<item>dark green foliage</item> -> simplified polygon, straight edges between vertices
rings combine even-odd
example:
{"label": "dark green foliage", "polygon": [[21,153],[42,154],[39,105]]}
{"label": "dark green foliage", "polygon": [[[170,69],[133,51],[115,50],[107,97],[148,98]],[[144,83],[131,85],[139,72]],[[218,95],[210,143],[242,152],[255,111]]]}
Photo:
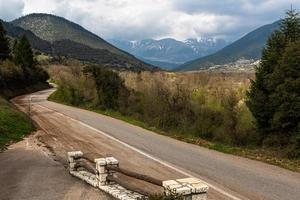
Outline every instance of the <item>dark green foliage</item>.
{"label": "dark green foliage", "polygon": [[6,32],[1,22],[0,23],[0,60],[4,60],[8,58],[10,53],[9,44],[9,42],[6,36]]}
{"label": "dark green foliage", "polygon": [[[116,72],[106,69],[104,67],[93,65],[89,65],[91,66],[86,66],[82,72],[86,75],[91,75],[95,82],[98,96],[98,105],[105,109],[118,109],[119,107],[119,103],[121,95],[127,97],[126,93],[129,93],[126,88],[123,81]],[[122,99],[125,100],[126,102],[126,99]]]}
{"label": "dark green foliage", "polygon": [[14,64],[8,59],[1,61],[0,59],[0,95],[4,95],[5,91],[15,91],[26,88],[26,87],[34,85],[41,82],[45,82],[49,77],[45,70],[39,67],[34,65],[33,53],[30,44],[24,35],[19,41],[15,40],[13,47],[13,56]]}
{"label": "dark green foliage", "polygon": [[33,131],[33,126],[29,119],[22,113],[10,106],[8,102],[1,97],[2,95],[8,98],[26,91],[28,86],[31,86],[44,81],[47,80],[48,76],[46,72],[40,68],[33,66],[33,57],[31,48],[29,43],[24,36],[19,42],[16,41],[13,46],[14,46],[13,55],[14,53],[14,59],[18,59],[16,61],[17,65],[8,59],[9,57],[8,55],[10,51],[8,47],[8,43],[6,39],[6,33],[3,28],[0,22],[0,54],[0,58],[0,105],[0,150],[4,149],[6,145],[14,141],[18,141],[22,139],[25,135]]}
{"label": "dark green foliage", "polygon": [[26,36],[23,36],[19,41],[15,41],[13,48],[14,58],[14,62],[18,65],[22,66],[24,68],[32,68],[34,67],[34,63],[33,54],[30,44]]}
{"label": "dark green foliage", "polygon": [[290,42],[294,42],[300,39],[300,26],[299,13],[292,9],[286,12],[287,16],[286,18],[282,20],[281,25],[281,31],[285,36],[287,41]]}
{"label": "dark green foliage", "polygon": [[16,26],[15,26],[11,23],[5,22],[0,19],[0,21],[3,24],[8,36],[12,38],[16,39],[20,38],[25,35],[29,41],[33,49],[38,50],[45,53],[50,54],[52,53],[51,43],[41,39],[32,33],[31,31],[25,30],[23,28]]}
{"label": "dark green foliage", "polygon": [[287,17],[282,21],[280,31],[274,32],[268,40],[266,48],[263,51],[261,64],[256,71],[256,78],[252,82],[248,97],[247,105],[255,117],[262,142],[271,145],[278,145],[289,149],[287,153],[292,156],[300,156],[299,148],[300,120],[300,48],[300,19],[298,15],[294,10],[287,11]]}
{"label": "dark green foliage", "polygon": [[15,109],[5,100],[1,97],[0,98],[0,151],[4,148],[5,144],[6,144],[12,141],[18,141],[20,140],[34,129],[33,126],[30,121],[26,116],[26,115]]}

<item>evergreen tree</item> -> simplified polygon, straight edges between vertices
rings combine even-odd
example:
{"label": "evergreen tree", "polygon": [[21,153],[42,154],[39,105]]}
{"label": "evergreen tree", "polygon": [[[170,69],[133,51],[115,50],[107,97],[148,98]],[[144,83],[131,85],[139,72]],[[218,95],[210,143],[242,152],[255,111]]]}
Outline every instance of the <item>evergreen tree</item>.
{"label": "evergreen tree", "polygon": [[[262,57],[260,65],[256,70],[256,76],[255,80],[251,82],[251,86],[248,95],[247,104],[257,121],[257,127],[261,135],[261,139],[263,140],[272,138],[273,142],[280,145],[295,144],[295,148],[300,148],[300,126],[299,122],[300,104],[300,35],[300,21],[299,14],[294,10],[289,10],[287,14],[286,18],[282,20],[280,31],[275,31],[270,37],[267,42],[267,44],[262,53]],[[299,138],[299,142],[295,142],[295,138]]]}
{"label": "evergreen tree", "polygon": [[9,46],[9,42],[6,36],[6,32],[1,22],[0,23],[0,60],[3,60],[9,57],[10,51]]}
{"label": "evergreen tree", "polygon": [[25,68],[32,68],[34,65],[34,59],[33,54],[30,43],[26,37],[27,36],[23,36],[20,40],[15,42],[14,45],[13,51],[14,55],[14,59],[15,63]]}
{"label": "evergreen tree", "polygon": [[270,120],[272,117],[274,112],[274,108],[269,97],[273,90],[271,76],[273,72],[275,67],[279,62],[278,58],[280,58],[285,48],[286,43],[285,42],[284,35],[279,31],[275,31],[270,37],[267,42],[266,46],[263,50],[262,55],[260,66],[256,70],[256,74],[255,81],[252,80],[250,90],[248,93],[248,99],[247,104],[253,115],[256,119],[258,131],[260,132],[261,136],[261,140],[267,137],[271,130],[270,131],[271,124]]}
{"label": "evergreen tree", "polygon": [[294,42],[300,39],[300,26],[299,13],[295,10],[291,8],[292,9],[286,12],[287,17],[281,21],[281,30],[286,37],[287,41]]}
{"label": "evergreen tree", "polygon": [[288,153],[294,155],[300,156],[300,41],[289,44],[284,53],[279,64],[274,71],[271,77],[274,81],[276,83],[276,87],[274,91],[270,96],[270,99],[272,99],[272,104],[275,109],[271,120],[271,124],[272,134],[276,136],[279,140],[281,145],[287,145],[292,144],[293,146]]}

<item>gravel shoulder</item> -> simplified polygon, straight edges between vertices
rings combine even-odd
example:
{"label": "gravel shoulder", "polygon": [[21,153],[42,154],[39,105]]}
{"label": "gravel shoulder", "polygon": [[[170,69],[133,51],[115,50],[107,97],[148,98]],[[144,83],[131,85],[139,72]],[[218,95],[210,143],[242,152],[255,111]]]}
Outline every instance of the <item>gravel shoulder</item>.
{"label": "gravel shoulder", "polygon": [[67,171],[61,163],[56,161],[54,157],[51,154],[36,137],[45,134],[41,131],[38,131],[22,141],[12,145],[4,152],[0,154],[0,199],[3,200],[52,200],[70,199],[75,200],[85,199],[92,200],[110,200],[113,199],[99,190],[93,188],[73,177],[69,175]]}

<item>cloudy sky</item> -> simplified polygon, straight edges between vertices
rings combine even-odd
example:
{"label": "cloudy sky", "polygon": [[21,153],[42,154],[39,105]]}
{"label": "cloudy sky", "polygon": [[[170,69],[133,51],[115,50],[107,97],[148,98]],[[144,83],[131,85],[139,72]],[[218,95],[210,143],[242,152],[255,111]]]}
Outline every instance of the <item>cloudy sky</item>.
{"label": "cloudy sky", "polygon": [[157,39],[161,38],[170,37],[181,40],[194,37],[207,36],[234,40],[240,37],[246,33],[262,25],[273,22],[283,17],[286,10],[293,4],[294,8],[300,10],[300,0],[0,0],[0,18],[8,21],[30,13],[49,13],[62,16],[79,24],[104,38],[112,38],[132,40],[136,40],[148,38],[153,38]]}

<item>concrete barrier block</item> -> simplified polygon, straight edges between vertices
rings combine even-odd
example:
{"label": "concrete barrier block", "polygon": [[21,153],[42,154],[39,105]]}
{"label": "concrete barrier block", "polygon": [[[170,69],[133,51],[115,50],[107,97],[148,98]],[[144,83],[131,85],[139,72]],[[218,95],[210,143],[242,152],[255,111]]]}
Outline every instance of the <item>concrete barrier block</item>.
{"label": "concrete barrier block", "polygon": [[99,158],[94,160],[96,164],[96,170],[99,172],[97,173],[103,174],[108,172],[106,168],[107,164],[106,159],[104,158]]}
{"label": "concrete barrier block", "polygon": [[108,157],[105,159],[108,165],[118,165],[119,163],[119,161],[113,157]]}
{"label": "concrete barrier block", "polygon": [[208,186],[198,179],[194,178],[183,178],[185,179],[181,179],[173,180],[163,181],[163,186],[165,189],[165,194],[168,195],[183,195],[184,199],[187,200],[206,200],[207,198],[207,192],[209,188]]}
{"label": "concrete barrier block", "polygon": [[163,181],[162,183],[163,187],[167,187],[171,185],[176,185],[179,183],[177,181],[173,180],[166,180],[168,181]]}
{"label": "concrete barrier block", "polygon": [[194,194],[200,193],[204,193],[208,192],[209,188],[208,186],[202,183],[198,183],[196,184],[192,184],[188,186],[192,188],[192,193],[196,193]]}
{"label": "concrete barrier block", "polygon": [[74,171],[76,169],[75,166],[76,168],[76,163],[70,163],[69,165],[70,171]]}
{"label": "concrete barrier block", "polygon": [[174,188],[173,192],[174,190],[175,194],[182,195],[188,195],[192,193],[192,189],[190,187],[184,186],[180,186],[182,187]]}
{"label": "concrete barrier block", "polygon": [[106,159],[104,158],[96,158],[98,159],[94,159],[94,162],[100,166],[106,166],[107,164]]}
{"label": "concrete barrier block", "polygon": [[74,163],[75,161],[73,157],[69,156],[68,155],[68,159],[69,163]]}
{"label": "concrete barrier block", "polygon": [[182,179],[177,179],[176,181],[181,184],[189,187],[192,189],[192,193],[206,193],[208,191],[209,187],[200,180],[195,178],[186,178]]}
{"label": "concrete barrier block", "polygon": [[76,159],[79,158],[81,158],[83,156],[83,152],[79,151],[71,151],[73,152],[68,152],[68,157],[72,157]]}

